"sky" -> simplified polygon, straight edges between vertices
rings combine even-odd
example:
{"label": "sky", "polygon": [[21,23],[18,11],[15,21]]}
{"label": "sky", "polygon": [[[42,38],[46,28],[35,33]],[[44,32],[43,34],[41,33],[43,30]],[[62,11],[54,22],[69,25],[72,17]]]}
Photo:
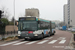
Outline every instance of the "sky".
{"label": "sky", "polygon": [[[30,8],[35,8],[39,9],[40,14],[40,18],[46,19],[47,21],[47,19],[50,20],[58,20],[63,21],[63,15],[64,17],[63,12],[63,8],[64,4],[67,4],[67,0],[15,0],[15,19],[18,20],[19,16],[24,16],[25,14],[25,9]],[[0,9],[1,9],[3,8],[7,10],[10,15],[9,20],[11,20],[11,19],[14,15],[14,0],[0,0]]]}

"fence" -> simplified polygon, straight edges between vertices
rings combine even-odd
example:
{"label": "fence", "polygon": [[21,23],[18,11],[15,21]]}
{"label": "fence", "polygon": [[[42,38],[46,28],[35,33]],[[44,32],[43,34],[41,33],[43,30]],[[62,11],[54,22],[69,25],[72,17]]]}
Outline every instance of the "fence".
{"label": "fence", "polygon": [[1,32],[0,30],[0,40],[3,38],[12,37],[13,36],[17,36],[18,35],[18,31],[13,31]]}

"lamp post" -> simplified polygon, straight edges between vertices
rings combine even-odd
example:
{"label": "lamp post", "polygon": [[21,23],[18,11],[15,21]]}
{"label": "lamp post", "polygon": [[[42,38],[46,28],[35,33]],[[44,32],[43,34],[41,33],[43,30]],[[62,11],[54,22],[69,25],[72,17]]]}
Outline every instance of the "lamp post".
{"label": "lamp post", "polygon": [[14,11],[14,32],[15,30],[15,0],[14,0],[13,4],[14,8],[13,7]]}

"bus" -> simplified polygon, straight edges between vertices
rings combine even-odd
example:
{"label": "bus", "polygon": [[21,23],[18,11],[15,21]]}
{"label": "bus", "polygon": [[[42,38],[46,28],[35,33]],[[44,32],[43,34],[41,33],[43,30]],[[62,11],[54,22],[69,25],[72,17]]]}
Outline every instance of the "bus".
{"label": "bus", "polygon": [[42,39],[46,36],[50,36],[55,34],[55,23],[50,21],[46,20],[39,18],[41,19],[34,17],[19,17],[18,26],[18,38],[22,38],[26,40],[29,39],[35,39],[39,38],[37,39],[41,38]]}

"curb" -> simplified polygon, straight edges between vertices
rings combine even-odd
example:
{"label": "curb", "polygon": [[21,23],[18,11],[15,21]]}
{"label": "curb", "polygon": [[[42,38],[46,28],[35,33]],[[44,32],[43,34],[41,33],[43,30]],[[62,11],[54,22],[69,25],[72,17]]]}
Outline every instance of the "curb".
{"label": "curb", "polygon": [[4,43],[14,41],[19,40],[21,39],[15,39],[15,40],[3,41],[4,40],[0,41],[0,44]]}
{"label": "curb", "polygon": [[73,39],[73,33],[69,44],[69,45],[71,49],[69,50],[73,50],[74,49],[72,45]]}
{"label": "curb", "polygon": [[73,45],[73,40],[74,42],[73,37],[73,32],[72,35],[71,39],[69,43],[70,50],[75,50],[74,46]]}

